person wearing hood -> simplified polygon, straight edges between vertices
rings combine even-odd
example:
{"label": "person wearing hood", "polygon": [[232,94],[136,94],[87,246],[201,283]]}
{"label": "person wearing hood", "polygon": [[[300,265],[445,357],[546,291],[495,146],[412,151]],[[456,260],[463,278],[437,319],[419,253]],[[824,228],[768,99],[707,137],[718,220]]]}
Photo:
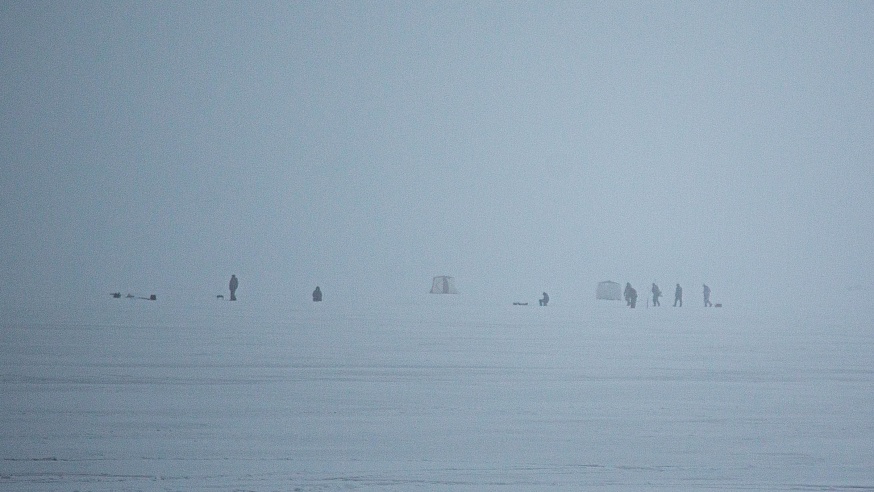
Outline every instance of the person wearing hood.
{"label": "person wearing hood", "polygon": [[679,307],[682,307],[682,289],[680,285],[676,283],[675,296],[674,307],[678,307],[677,306],[679,302]]}
{"label": "person wearing hood", "polygon": [[654,283],[653,282],[651,290],[653,302],[653,306],[660,306],[659,299],[662,295],[662,293],[658,286]]}
{"label": "person wearing hood", "polygon": [[628,306],[631,308],[635,308],[637,299],[637,291],[629,284],[631,283],[626,283],[626,286],[624,290],[624,296]]}
{"label": "person wearing hood", "polygon": [[229,282],[230,297],[229,301],[235,301],[236,299],[235,293],[238,287],[238,280],[236,276],[232,274],[232,276]]}
{"label": "person wearing hood", "polygon": [[318,285],[313,292],[312,295],[314,303],[315,302],[321,302],[322,300],[322,293]]}

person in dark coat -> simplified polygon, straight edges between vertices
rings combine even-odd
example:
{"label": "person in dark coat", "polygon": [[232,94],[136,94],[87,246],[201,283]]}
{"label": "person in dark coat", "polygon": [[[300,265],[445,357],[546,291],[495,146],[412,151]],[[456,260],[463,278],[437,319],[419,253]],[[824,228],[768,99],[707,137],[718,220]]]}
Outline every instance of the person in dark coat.
{"label": "person in dark coat", "polygon": [[675,296],[675,301],[673,306],[676,308],[679,302],[679,307],[682,307],[682,289],[680,285],[676,283]]}
{"label": "person in dark coat", "polygon": [[710,299],[711,289],[705,284],[704,283],[703,288],[704,306],[707,307],[712,307],[712,302],[711,304]]}
{"label": "person in dark coat", "polygon": [[547,305],[549,301],[549,297],[547,293],[545,292],[543,292],[543,298],[539,300],[539,305],[542,306],[547,306]]}
{"label": "person in dark coat", "polygon": [[230,297],[230,301],[234,301],[236,300],[235,293],[236,289],[237,291],[238,284],[238,280],[235,275],[232,274],[232,276],[229,282]]}
{"label": "person in dark coat", "polygon": [[631,283],[626,283],[626,285],[624,291],[624,298],[629,306],[631,305],[630,298],[630,294],[633,289],[630,284]]}
{"label": "person in dark coat", "polygon": [[629,286],[631,285],[629,284],[628,305],[629,303],[630,308],[635,308],[636,306],[637,297],[637,293],[635,289]]}
{"label": "person in dark coat", "polygon": [[318,285],[313,292],[312,295],[314,303],[315,302],[321,302],[322,300],[322,293]]}
{"label": "person in dark coat", "polygon": [[659,299],[662,295],[662,293],[658,286],[654,283],[653,282],[651,290],[653,302],[653,306],[660,306]]}

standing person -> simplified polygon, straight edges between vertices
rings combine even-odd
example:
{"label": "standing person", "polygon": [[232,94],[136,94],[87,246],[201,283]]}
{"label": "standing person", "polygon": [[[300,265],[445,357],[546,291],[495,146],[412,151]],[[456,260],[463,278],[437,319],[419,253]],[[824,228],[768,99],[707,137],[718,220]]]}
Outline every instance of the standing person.
{"label": "standing person", "polygon": [[682,289],[680,285],[676,283],[675,296],[675,300],[673,306],[676,308],[679,302],[679,307],[682,307]]}
{"label": "standing person", "polygon": [[230,297],[230,301],[236,301],[235,292],[238,286],[238,280],[235,275],[232,274],[231,278],[229,282]]}
{"label": "standing person", "polygon": [[628,303],[631,309],[636,307],[637,296],[637,293],[635,289],[630,286],[630,283],[628,286],[629,290],[628,297]]}
{"label": "standing person", "polygon": [[321,302],[322,300],[322,293],[318,285],[313,292],[312,295],[314,303],[315,302]]}
{"label": "standing person", "polygon": [[632,305],[631,304],[630,299],[630,294],[632,290],[635,290],[631,287],[630,283],[627,282],[624,291],[624,298],[626,301],[628,306]]}
{"label": "standing person", "polygon": [[656,306],[660,306],[659,299],[662,295],[662,293],[658,286],[654,283],[652,285],[651,293],[652,291],[653,301],[653,306],[656,307]]}
{"label": "standing person", "polygon": [[707,307],[712,307],[712,302],[711,304],[710,299],[711,289],[705,284],[704,283],[703,288],[704,306]]}

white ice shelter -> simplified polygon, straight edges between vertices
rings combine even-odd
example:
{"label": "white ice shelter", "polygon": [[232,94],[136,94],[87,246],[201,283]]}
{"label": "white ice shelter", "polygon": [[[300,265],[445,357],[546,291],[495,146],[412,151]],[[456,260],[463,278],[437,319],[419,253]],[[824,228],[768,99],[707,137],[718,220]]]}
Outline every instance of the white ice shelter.
{"label": "white ice shelter", "polygon": [[621,284],[607,280],[609,281],[603,281],[598,283],[596,293],[596,299],[601,300],[622,300],[622,290],[620,285]]}
{"label": "white ice shelter", "polygon": [[449,276],[435,276],[432,283],[432,287],[430,291],[431,294],[459,294],[454,283],[454,278]]}

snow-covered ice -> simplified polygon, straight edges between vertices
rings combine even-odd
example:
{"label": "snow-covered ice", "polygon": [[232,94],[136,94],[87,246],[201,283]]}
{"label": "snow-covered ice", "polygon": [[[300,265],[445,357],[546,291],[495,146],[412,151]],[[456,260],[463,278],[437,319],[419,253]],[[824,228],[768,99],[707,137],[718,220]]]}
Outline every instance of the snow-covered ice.
{"label": "snow-covered ice", "polygon": [[542,490],[546,489],[593,490],[874,490],[874,330],[866,315],[749,313],[739,309],[694,307],[627,310],[616,304],[477,306],[457,296],[425,296],[419,301],[398,306],[344,306],[326,301],[272,309],[218,301],[184,303],[113,300],[74,310],[63,321],[23,317],[4,319],[0,336],[0,490]]}

